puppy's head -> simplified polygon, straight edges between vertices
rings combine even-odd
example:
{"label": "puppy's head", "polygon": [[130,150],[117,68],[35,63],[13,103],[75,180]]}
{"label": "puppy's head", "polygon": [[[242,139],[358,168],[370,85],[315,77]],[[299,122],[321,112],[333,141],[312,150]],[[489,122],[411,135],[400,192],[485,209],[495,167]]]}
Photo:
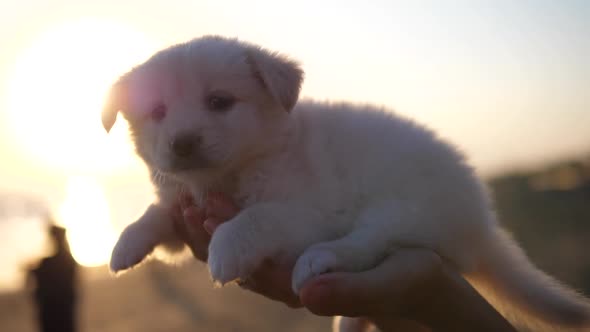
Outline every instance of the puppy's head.
{"label": "puppy's head", "polygon": [[165,173],[182,177],[188,174],[205,174],[233,167],[267,152],[280,141],[288,125],[288,114],[297,101],[303,74],[298,64],[282,56],[234,39],[215,37],[204,37],[160,51],[147,61],[123,76],[113,86],[103,111],[102,122],[108,132],[114,124],[119,112],[128,120],[138,153],[150,167]]}

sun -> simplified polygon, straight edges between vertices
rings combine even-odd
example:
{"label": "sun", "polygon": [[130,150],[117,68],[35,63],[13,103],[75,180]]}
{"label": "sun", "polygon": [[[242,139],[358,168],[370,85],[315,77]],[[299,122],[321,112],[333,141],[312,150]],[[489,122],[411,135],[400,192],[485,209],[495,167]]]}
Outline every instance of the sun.
{"label": "sun", "polygon": [[151,55],[156,50],[156,44],[143,34],[125,25],[105,20],[84,19],[68,22],[48,29],[40,35],[24,50],[13,67],[8,83],[8,109],[7,116],[9,135],[18,151],[41,167],[56,169],[67,175],[66,196],[59,206],[59,222],[66,227],[72,254],[78,263],[88,266],[104,265],[108,260],[118,233],[112,227],[108,203],[99,179],[125,169],[135,169],[139,162],[132,149],[124,121],[119,121],[108,136],[102,127],[100,113],[109,86],[122,74]]}
{"label": "sun", "polygon": [[35,39],[21,54],[14,66],[8,84],[8,122],[11,134],[24,154],[45,166],[55,167],[64,171],[107,172],[131,164],[134,159],[123,122],[119,122],[108,137],[101,126],[100,113],[109,86],[120,75],[147,58],[155,49],[155,43],[141,33],[125,25],[105,20],[83,19],[62,24],[49,29]]}

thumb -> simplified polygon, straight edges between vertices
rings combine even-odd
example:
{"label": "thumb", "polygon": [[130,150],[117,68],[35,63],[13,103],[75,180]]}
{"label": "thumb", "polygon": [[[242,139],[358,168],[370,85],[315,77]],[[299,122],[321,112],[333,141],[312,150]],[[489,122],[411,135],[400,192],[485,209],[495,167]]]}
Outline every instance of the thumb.
{"label": "thumb", "polygon": [[442,269],[442,263],[440,257],[431,251],[424,249],[402,249],[389,256],[375,268],[360,272],[340,272],[324,274],[314,278],[305,284],[300,293],[301,302],[312,312],[319,315],[340,315],[353,317],[362,316],[375,316],[396,314],[413,306],[421,301],[425,296],[429,296],[440,278]]}
{"label": "thumb", "polygon": [[338,272],[321,275],[309,281],[299,293],[302,304],[315,314],[325,316],[331,316],[340,315],[352,317],[373,315],[383,303],[377,295],[379,291],[383,292],[383,289],[378,290],[379,286],[367,282],[362,274],[348,273],[342,273]]}

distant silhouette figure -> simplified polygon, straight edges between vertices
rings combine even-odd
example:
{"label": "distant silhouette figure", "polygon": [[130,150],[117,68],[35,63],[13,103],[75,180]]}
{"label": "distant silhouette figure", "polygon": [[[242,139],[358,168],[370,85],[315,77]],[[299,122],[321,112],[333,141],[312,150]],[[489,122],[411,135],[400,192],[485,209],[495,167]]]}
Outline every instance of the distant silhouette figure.
{"label": "distant silhouette figure", "polygon": [[37,307],[40,332],[72,332],[76,331],[76,284],[77,264],[71,255],[64,228],[53,225],[49,227],[49,232],[55,245],[55,254],[49,257],[42,259],[38,266],[30,271],[30,276],[35,280],[36,286],[34,297]]}

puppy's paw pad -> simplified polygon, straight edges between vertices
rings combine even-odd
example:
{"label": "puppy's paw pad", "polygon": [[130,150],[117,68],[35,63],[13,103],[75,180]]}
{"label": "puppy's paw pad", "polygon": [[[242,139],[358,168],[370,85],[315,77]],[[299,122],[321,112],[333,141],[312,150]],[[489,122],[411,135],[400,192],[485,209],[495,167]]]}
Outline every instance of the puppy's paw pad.
{"label": "puppy's paw pad", "polygon": [[301,290],[302,286],[310,279],[318,275],[338,269],[340,259],[333,251],[328,248],[316,247],[312,247],[307,250],[300,256],[295,265],[292,278],[292,285],[293,289],[297,294]]}

